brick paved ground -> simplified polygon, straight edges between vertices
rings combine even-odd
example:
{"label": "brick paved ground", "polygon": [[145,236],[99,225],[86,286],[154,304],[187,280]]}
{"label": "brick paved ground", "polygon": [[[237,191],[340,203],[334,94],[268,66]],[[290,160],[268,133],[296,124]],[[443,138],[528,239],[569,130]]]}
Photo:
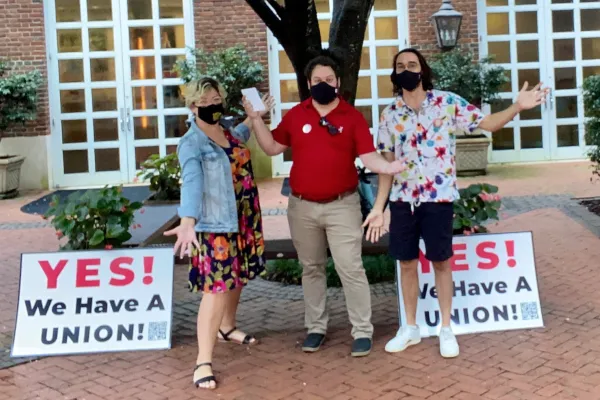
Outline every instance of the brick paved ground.
{"label": "brick paved ground", "polygon": [[[533,230],[540,289],[546,329],[492,333],[460,337],[462,356],[454,361],[439,358],[436,339],[427,339],[403,353],[390,355],[383,351],[384,344],[396,329],[397,301],[389,285],[373,287],[373,318],[376,326],[375,351],[367,359],[355,360],[348,356],[350,337],[342,293],[333,290],[330,305],[332,312],[329,340],[320,353],[312,355],[301,354],[298,343],[302,338],[303,305],[296,289],[257,281],[246,290],[240,309],[239,327],[257,334],[262,340],[259,346],[249,349],[234,345],[218,345],[214,365],[222,384],[215,393],[197,392],[191,386],[191,371],[195,358],[195,315],[199,297],[184,290],[185,268],[177,267],[176,274],[173,349],[168,351],[46,358],[0,370],[0,399],[68,399],[72,400],[127,399],[407,399],[415,398],[498,399],[600,399],[600,299],[597,295],[600,285],[596,277],[600,254],[599,219],[570,200],[570,196],[600,195],[600,186],[588,184],[585,164],[563,164],[570,172],[551,166],[532,166],[494,170],[494,175],[478,179],[500,184],[502,193],[512,197],[505,199],[507,218],[492,228],[496,232]],[[2,246],[0,269],[0,348],[10,346],[16,301],[20,252],[52,250],[57,244],[51,229],[18,224],[40,222],[34,217],[20,215],[18,209],[26,200],[17,199],[0,203],[0,239]],[[280,183],[269,182],[261,188],[264,209],[285,207],[285,199],[273,195]],[[265,220],[266,234],[271,237],[288,235],[284,216],[267,216]],[[519,192],[519,182],[507,177],[516,171],[524,184]],[[544,196],[529,197],[536,186]]]}

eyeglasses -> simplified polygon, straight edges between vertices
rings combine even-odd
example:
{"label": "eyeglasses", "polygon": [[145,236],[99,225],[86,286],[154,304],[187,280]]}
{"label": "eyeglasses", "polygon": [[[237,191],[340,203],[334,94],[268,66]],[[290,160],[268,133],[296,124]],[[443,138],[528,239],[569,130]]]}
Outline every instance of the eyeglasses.
{"label": "eyeglasses", "polygon": [[329,123],[325,117],[321,117],[320,121],[320,125],[327,128],[328,129],[328,133],[333,136],[339,134],[340,132],[340,130],[336,127]]}

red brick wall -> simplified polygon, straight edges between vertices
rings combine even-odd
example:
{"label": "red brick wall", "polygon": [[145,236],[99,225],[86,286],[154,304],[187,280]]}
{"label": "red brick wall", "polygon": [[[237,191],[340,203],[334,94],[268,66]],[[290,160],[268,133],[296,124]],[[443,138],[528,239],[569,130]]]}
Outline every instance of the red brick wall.
{"label": "red brick wall", "polygon": [[[409,0],[409,12],[410,42],[412,46],[421,50],[426,56],[440,51],[437,45],[437,41],[434,28],[432,24],[431,17],[441,6],[443,0]],[[451,2],[455,9],[463,14],[461,29],[458,43],[461,48],[473,51],[476,57],[478,53],[478,36],[477,13],[477,0],[455,0]]]}
{"label": "red brick wall", "polygon": [[13,63],[16,71],[28,71],[34,69],[39,70],[43,76],[43,82],[40,87],[37,119],[25,127],[19,126],[9,128],[8,132],[4,132],[4,136],[31,136],[46,135],[50,134],[49,127],[48,94],[47,83],[46,51],[43,7],[42,0],[0,0],[0,58]]}
{"label": "red brick wall", "polygon": [[264,65],[264,81],[260,89],[268,89],[268,57],[267,30],[265,25],[244,0],[194,0],[194,18],[196,30],[195,39],[196,47],[210,50],[226,48],[239,44],[243,45],[252,57]]}

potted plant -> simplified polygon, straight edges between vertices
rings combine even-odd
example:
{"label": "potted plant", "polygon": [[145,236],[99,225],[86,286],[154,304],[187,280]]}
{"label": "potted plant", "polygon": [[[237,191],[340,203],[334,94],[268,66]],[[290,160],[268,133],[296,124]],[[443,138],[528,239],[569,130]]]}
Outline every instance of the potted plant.
{"label": "potted plant", "polygon": [[[431,65],[434,77],[434,85],[437,89],[452,92],[462,97],[479,108],[484,104],[492,104],[498,101],[501,87],[509,81],[502,67],[492,65],[493,57],[487,57],[475,62],[472,53],[455,50],[436,55]],[[491,139],[481,131],[467,136],[464,132],[456,136],[456,161],[457,175],[472,175],[485,174],[487,170],[488,158],[488,151]]]}
{"label": "potted plant", "polygon": [[53,197],[50,207],[44,215],[44,219],[50,219],[50,223],[54,228],[59,239],[66,238],[66,243],[60,246],[60,250],[77,250],[121,248],[132,236],[129,230],[140,228],[140,224],[134,224],[134,212],[142,207],[141,203],[131,201],[122,195],[122,186],[116,187],[106,187],[100,190],[89,190],[82,194],[76,192],[70,195],[64,202],[60,202],[57,196]]}
{"label": "potted plant", "polygon": [[501,199],[498,194],[498,187],[484,183],[482,184],[473,184],[465,188],[459,190],[460,195],[460,199],[454,202],[453,235],[467,234],[466,235],[489,232],[484,224],[490,220],[499,220],[499,211],[501,207]]}
{"label": "potted plant", "polygon": [[138,178],[142,178],[143,181],[149,181],[152,194],[145,202],[156,204],[172,204],[180,202],[180,193],[181,185],[180,181],[181,175],[181,169],[176,152],[161,158],[158,154],[151,155],[148,159],[141,164],[141,168],[137,175]]}
{"label": "potted plant", "polygon": [[[41,75],[37,70],[24,73],[15,73],[9,74],[10,68],[6,62],[0,60],[0,141],[9,127],[14,124],[22,124],[35,119],[37,110],[38,88],[41,83]],[[6,154],[0,154],[0,199],[12,198],[17,196],[20,182],[20,172],[25,156]]]}

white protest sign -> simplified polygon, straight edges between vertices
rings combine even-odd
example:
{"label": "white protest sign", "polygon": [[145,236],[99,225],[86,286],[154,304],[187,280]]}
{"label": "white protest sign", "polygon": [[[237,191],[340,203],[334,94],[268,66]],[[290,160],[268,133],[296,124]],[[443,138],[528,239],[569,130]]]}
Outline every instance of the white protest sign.
{"label": "white protest sign", "polygon": [[173,268],[173,248],[141,248],[129,249],[22,254],[21,271],[17,315],[11,357],[17,357],[91,353],[138,350],[167,349],[171,347]]}
{"label": "white protest sign", "polygon": [[[480,234],[468,236],[455,236],[453,240],[454,255],[451,261],[453,271],[454,291],[452,306],[452,329],[455,334],[459,334],[544,327],[539,297],[532,238],[531,232],[498,234]],[[441,318],[435,285],[434,266],[424,257],[425,247],[421,240],[419,266],[419,296],[417,308],[417,321],[423,337],[438,335],[441,324]],[[401,269],[398,264],[398,293],[400,309],[400,321],[406,321],[401,283]]]}

